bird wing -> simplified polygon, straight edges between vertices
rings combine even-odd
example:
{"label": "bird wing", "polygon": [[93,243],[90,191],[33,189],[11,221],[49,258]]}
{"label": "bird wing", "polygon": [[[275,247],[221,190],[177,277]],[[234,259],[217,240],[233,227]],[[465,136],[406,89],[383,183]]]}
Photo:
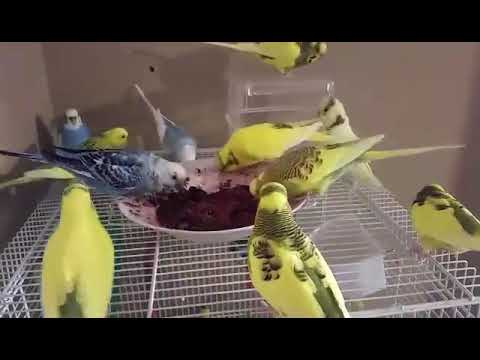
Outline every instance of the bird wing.
{"label": "bird wing", "polygon": [[461,225],[464,230],[469,234],[473,236],[479,234],[480,230],[480,221],[467,209],[459,202],[457,200],[449,199],[450,206],[453,208],[455,217]]}
{"label": "bird wing", "polygon": [[90,176],[115,188],[127,191],[134,189],[143,182],[144,163],[136,155],[123,152],[88,152],[81,155],[80,159],[84,168]]}
{"label": "bird wing", "polygon": [[275,163],[271,168],[267,169],[265,176],[267,179],[284,181],[289,180],[305,182],[311,180],[320,181],[330,174],[347,165],[363,154],[367,150],[383,139],[383,135],[367,138],[345,143],[328,145],[324,147],[308,146],[298,149],[286,154]]}
{"label": "bird wing", "polygon": [[89,138],[81,144],[80,148],[82,149],[89,150],[98,150],[97,144],[98,140],[98,137],[91,137]]}
{"label": "bird wing", "polygon": [[145,165],[137,153],[133,154],[121,151],[105,151],[83,150],[72,150],[57,147],[54,151],[47,154],[48,160],[64,169],[80,176],[87,180],[97,181],[101,184],[106,184],[117,189],[128,191],[133,189],[142,183]]}
{"label": "bird wing", "polygon": [[273,61],[275,58],[271,53],[260,48],[258,44],[251,42],[246,42],[233,44],[229,43],[221,42],[204,42],[204,44],[214,45],[217,46],[224,47],[240,51],[245,52],[256,54],[264,57]]}

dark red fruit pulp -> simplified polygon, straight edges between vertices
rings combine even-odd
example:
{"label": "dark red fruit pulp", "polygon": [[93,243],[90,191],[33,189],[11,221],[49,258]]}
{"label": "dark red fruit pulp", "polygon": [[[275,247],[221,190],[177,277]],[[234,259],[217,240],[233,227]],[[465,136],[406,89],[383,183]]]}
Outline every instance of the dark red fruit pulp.
{"label": "dark red fruit pulp", "polygon": [[158,193],[149,199],[156,207],[156,212],[159,223],[167,228],[197,231],[213,231],[233,229],[253,225],[258,204],[258,201],[249,193],[249,187],[244,185],[227,188],[229,184],[216,193],[208,194],[204,191],[198,188],[192,187],[187,191],[179,193],[172,193],[168,194]]}

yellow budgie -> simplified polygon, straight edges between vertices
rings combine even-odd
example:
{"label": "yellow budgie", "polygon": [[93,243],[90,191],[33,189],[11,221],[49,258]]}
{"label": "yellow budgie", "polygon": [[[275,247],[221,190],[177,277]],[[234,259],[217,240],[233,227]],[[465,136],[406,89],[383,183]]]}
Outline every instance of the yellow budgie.
{"label": "yellow budgie", "polygon": [[413,224],[418,234],[421,246],[426,253],[439,249],[462,252],[473,250],[480,251],[480,221],[455,198],[439,185],[433,184],[424,187],[417,195],[411,207],[410,211]]}
{"label": "yellow budgie", "polygon": [[257,56],[266,63],[272,66],[280,73],[285,74],[294,69],[312,63],[327,53],[327,44],[323,42],[269,42],[247,43],[233,43],[211,42],[206,42],[209,44],[233,49],[239,51],[253,54]]}
{"label": "yellow budgie", "polygon": [[113,287],[114,261],[114,250],[111,238],[100,222],[88,189],[85,185],[75,182],[66,187],[62,196],[60,220],[56,229],[48,241],[43,258],[41,286],[41,297],[44,314],[47,318],[70,317],[99,318],[106,317]]}
{"label": "yellow budgie", "polygon": [[220,169],[224,171],[233,171],[268,160],[276,159],[283,155],[288,149],[298,145],[311,137],[322,126],[322,122],[317,118],[311,120],[292,123],[261,123],[248,126],[235,130],[225,145],[218,151],[217,155]]}
{"label": "yellow budgie", "polygon": [[278,182],[287,188],[289,197],[296,197],[312,192],[317,192],[322,193],[324,190],[325,180],[340,171],[383,139],[383,135],[380,135],[344,143],[319,146],[311,145],[306,146],[290,151],[270,165],[255,178],[250,184],[250,190],[252,195],[257,196],[259,191],[264,184],[271,182]]}
{"label": "yellow budgie", "polygon": [[266,183],[260,190],[260,200],[256,216],[254,229],[248,243],[248,269],[251,281],[256,289],[266,302],[283,317],[322,318],[345,318],[350,316],[345,306],[344,298],[333,274],[325,260],[313,242],[302,230],[295,221],[288,201],[286,188],[279,183]]}
{"label": "yellow budgie", "polygon": [[[325,144],[333,144],[351,141],[359,139],[350,126],[350,121],[343,104],[340,100],[332,97],[324,97],[321,101],[319,115],[324,125],[321,131],[314,133],[315,134],[308,140]],[[391,150],[369,151],[349,165],[348,169],[344,169],[340,175],[347,173],[351,174],[355,182],[374,188],[382,188],[383,186],[380,180],[374,174],[368,162],[384,159],[416,155],[433,151],[462,148],[466,145],[443,145],[439,146],[421,147]]]}
{"label": "yellow budgie", "polygon": [[83,149],[94,150],[114,150],[123,149],[127,146],[128,142],[128,133],[126,129],[117,127],[103,132],[98,136],[94,136],[87,140],[85,142],[82,146]]}
{"label": "yellow budgie", "polygon": [[[89,150],[122,149],[126,147],[128,143],[128,132],[123,128],[114,128],[103,132],[98,136],[93,137],[87,140],[82,144],[81,148]],[[46,179],[67,180],[75,178],[71,173],[58,167],[46,167],[25,172],[23,176],[19,178],[0,183],[0,190],[13,186],[39,181]]]}

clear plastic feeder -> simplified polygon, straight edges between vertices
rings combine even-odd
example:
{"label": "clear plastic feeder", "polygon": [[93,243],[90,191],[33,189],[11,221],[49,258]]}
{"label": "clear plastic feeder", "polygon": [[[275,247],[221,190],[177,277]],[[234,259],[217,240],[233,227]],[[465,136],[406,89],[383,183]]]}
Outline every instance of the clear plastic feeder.
{"label": "clear plastic feeder", "polygon": [[329,221],[313,231],[310,236],[335,274],[336,279],[339,284],[345,299],[360,298],[384,289],[388,286],[385,275],[384,260],[385,253],[377,241],[361,224],[357,219],[347,218],[341,218]]}
{"label": "clear plastic feeder", "polygon": [[322,98],[328,95],[334,95],[334,82],[322,79],[299,79],[290,77],[276,78],[272,79],[268,78],[253,80],[232,78],[229,79],[228,102],[226,114],[226,119],[231,132],[240,127],[262,122],[282,122],[287,121],[291,122],[307,120],[315,116],[319,109],[319,104]]}

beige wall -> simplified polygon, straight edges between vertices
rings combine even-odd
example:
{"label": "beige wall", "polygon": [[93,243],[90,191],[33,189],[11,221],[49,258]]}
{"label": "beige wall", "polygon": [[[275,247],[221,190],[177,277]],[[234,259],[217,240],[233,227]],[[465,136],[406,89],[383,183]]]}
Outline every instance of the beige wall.
{"label": "beige wall", "polygon": [[[40,115],[48,122],[52,115],[52,106],[49,95],[42,43],[0,43],[0,122],[1,126],[0,139],[1,148],[20,151],[31,150],[35,141],[35,133],[34,120],[36,115]],[[33,210],[37,201],[44,195],[47,187],[41,184],[28,187],[19,187],[14,195],[8,191],[0,191],[0,227],[1,231],[0,248],[11,238]],[[12,158],[0,157],[0,181],[19,174],[24,170],[33,166],[29,162],[23,161],[19,162]]]}
{"label": "beige wall", "polygon": [[[116,124],[126,124],[134,136],[142,135],[148,148],[158,147],[158,143],[149,113],[130,88],[132,82],[139,82],[155,104],[159,104],[166,115],[184,126],[196,136],[202,146],[220,146],[228,134],[224,116],[226,109],[227,83],[225,79],[236,76],[278,78],[269,68],[260,64],[254,58],[223,49],[192,43],[46,43],[44,49],[55,115],[61,116],[66,107],[75,106],[81,110],[86,120],[96,129],[106,128]],[[354,127],[360,135],[387,134],[382,146],[386,148],[470,142],[468,136],[476,115],[472,111],[478,74],[479,46],[474,43],[329,43],[329,54],[322,60],[295,73],[295,77],[333,79],[336,84],[336,94],[346,105]],[[420,187],[427,183],[437,182],[456,192],[467,185],[468,180],[461,180],[459,173],[464,167],[465,152],[453,151],[423,155],[415,159],[401,159],[375,163],[374,168],[378,175],[404,205],[408,205]],[[157,54],[158,58],[128,55],[127,49],[138,49]],[[157,70],[152,74],[148,68],[152,63]],[[480,209],[480,199],[471,201]]]}
{"label": "beige wall", "polygon": [[[49,94],[42,45],[41,43],[0,43],[0,121],[2,128],[0,135],[1,148],[23,150],[34,143],[35,134],[34,119],[36,114],[43,115],[48,121],[52,114],[52,105]],[[0,175],[8,172],[15,165],[15,159],[0,156]]]}

